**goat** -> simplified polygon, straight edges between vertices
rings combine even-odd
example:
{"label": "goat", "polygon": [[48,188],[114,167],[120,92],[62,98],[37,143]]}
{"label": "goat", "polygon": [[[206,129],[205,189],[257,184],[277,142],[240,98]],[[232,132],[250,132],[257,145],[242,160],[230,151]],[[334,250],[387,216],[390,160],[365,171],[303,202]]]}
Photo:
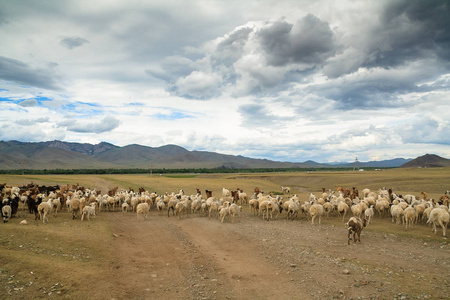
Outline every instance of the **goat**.
{"label": "goat", "polygon": [[364,218],[362,219],[358,217],[351,217],[347,223],[346,224],[348,232],[348,245],[350,245],[351,237],[352,233],[353,235],[353,239],[355,244],[357,241],[361,242],[360,240],[360,236],[361,232],[366,225],[366,219]]}

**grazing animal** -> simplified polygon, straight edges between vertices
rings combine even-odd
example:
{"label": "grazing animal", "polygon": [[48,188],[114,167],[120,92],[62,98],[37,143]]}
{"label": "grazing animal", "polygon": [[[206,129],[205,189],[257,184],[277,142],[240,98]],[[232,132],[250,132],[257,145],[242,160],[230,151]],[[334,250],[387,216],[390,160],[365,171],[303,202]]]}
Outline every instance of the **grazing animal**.
{"label": "grazing animal", "polygon": [[90,216],[94,217],[94,219],[96,215],[95,212],[95,203],[90,204],[92,205],[88,205],[84,207],[83,206],[82,212],[81,221],[83,221],[85,216],[86,216],[88,221],[90,221]]}
{"label": "grazing animal", "polygon": [[281,189],[284,194],[286,194],[290,195],[290,188],[289,187],[285,187],[281,186]]}
{"label": "grazing animal", "polygon": [[366,219],[362,219],[358,217],[351,217],[347,223],[346,224],[348,232],[348,245],[350,245],[351,237],[353,235],[354,244],[358,241],[361,242],[360,240],[360,236],[361,232],[366,225]]}

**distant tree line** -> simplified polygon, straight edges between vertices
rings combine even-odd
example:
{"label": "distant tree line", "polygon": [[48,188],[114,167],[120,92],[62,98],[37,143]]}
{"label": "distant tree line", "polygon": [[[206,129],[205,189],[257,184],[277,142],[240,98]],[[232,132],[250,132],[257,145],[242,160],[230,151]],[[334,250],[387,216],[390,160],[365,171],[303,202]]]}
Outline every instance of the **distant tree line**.
{"label": "distant tree line", "polygon": [[[331,167],[329,168],[239,168],[235,169],[231,168],[189,168],[167,169],[164,168],[160,169],[140,169],[136,168],[122,169],[26,169],[4,170],[0,170],[0,174],[21,175],[69,175],[92,174],[145,174],[162,175],[166,174],[207,173],[269,173],[292,172],[305,172],[328,171],[350,171],[354,168],[346,167]],[[378,168],[365,167],[364,170],[370,170],[381,169]]]}

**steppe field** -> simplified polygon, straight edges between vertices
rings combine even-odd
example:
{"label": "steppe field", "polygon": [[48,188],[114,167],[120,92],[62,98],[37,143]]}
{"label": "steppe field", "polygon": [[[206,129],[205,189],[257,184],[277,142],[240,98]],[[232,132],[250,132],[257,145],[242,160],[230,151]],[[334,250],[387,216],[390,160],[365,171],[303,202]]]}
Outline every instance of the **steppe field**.
{"label": "steppe field", "polygon": [[[404,225],[393,223],[389,214],[381,218],[376,212],[373,222],[362,231],[360,243],[347,245],[347,230],[341,217],[335,211],[312,226],[310,218],[301,213],[295,220],[287,220],[285,212],[268,221],[252,213],[246,204],[240,216],[233,224],[229,219],[222,223],[217,217],[199,213],[168,217],[167,210],[160,212],[152,206],[147,219],[138,219],[135,212],[124,213],[118,208],[114,211],[100,211],[92,221],[74,219],[64,206],[55,218],[52,214],[47,224],[37,221],[20,203],[18,216],[0,224],[0,299],[278,299],[450,299],[450,247],[440,228],[434,234],[427,223],[420,221],[407,231]],[[32,182],[41,185],[56,185],[77,184],[86,188],[99,189],[104,193],[117,186],[119,190],[144,188],[148,191],[160,194],[183,191],[188,195],[195,194],[198,187],[205,198],[205,190],[211,190],[214,197],[220,198],[224,187],[230,190],[241,189],[251,196],[256,187],[267,194],[271,192],[281,194],[281,186],[291,187],[291,194],[298,194],[301,202],[308,201],[310,193],[320,196],[323,188],[334,190],[337,185],[349,189],[355,187],[361,192],[365,187],[376,192],[381,188],[390,188],[397,194],[412,194],[421,199],[421,192],[426,192],[429,198],[439,199],[450,187],[450,168],[430,168],[426,169],[391,169],[378,171],[238,174],[134,175],[78,175],[18,176],[0,175],[0,182],[12,186],[22,186]],[[23,220],[27,220],[28,225],[18,225]],[[291,196],[284,193],[284,202]]]}

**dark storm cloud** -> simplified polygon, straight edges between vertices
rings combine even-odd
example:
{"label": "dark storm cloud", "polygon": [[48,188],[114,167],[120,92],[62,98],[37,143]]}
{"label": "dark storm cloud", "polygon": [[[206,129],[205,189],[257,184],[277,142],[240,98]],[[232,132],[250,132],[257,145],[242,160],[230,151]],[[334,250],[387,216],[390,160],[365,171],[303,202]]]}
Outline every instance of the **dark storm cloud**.
{"label": "dark storm cloud", "polygon": [[68,49],[72,50],[73,49],[77,47],[79,47],[85,44],[85,43],[89,43],[89,41],[83,38],[79,37],[65,37],[61,39],[60,44]]}
{"label": "dark storm cloud", "polygon": [[394,66],[425,57],[431,57],[435,56],[448,62],[450,58],[450,1],[432,0],[428,1],[416,0],[404,0],[402,1],[394,1],[385,7],[381,15],[379,25],[368,32],[368,36],[372,39],[369,45],[369,55],[370,59],[364,65],[370,67],[375,66],[390,67]]}
{"label": "dark storm cloud", "polygon": [[328,23],[321,20],[313,15],[309,14],[296,22],[295,26],[284,21],[279,21],[270,26],[259,31],[258,34],[261,40],[261,45],[266,55],[268,64],[278,66],[290,63],[305,63],[310,64],[323,63],[329,57],[334,55],[335,49],[333,38],[333,33],[330,29]]}
{"label": "dark storm cloud", "polygon": [[0,79],[12,82],[23,85],[36,87],[48,89],[53,90],[58,90],[61,88],[56,76],[51,68],[49,69],[32,68],[31,66],[18,60],[0,56]]}

